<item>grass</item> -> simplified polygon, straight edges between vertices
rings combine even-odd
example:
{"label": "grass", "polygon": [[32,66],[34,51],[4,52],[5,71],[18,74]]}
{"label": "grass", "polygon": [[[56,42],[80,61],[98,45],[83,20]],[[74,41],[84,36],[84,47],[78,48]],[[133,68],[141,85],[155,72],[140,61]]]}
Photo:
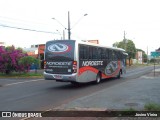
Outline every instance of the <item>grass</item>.
{"label": "grass", "polygon": [[[142,110],[147,111],[160,111],[160,104],[154,103],[147,103],[144,105],[144,109]],[[125,114],[126,113],[130,113],[136,111],[137,111],[137,110],[133,108],[128,108],[130,109],[124,109]]]}
{"label": "grass", "polygon": [[39,73],[34,73],[36,72],[31,73],[33,72],[24,73],[14,72],[7,75],[7,74],[0,73],[0,78],[7,78],[5,77],[14,78],[30,78],[35,77],[42,78],[43,76],[42,72],[41,74]]}
{"label": "grass", "polygon": [[126,111],[130,112],[137,111],[133,108],[130,108],[123,110]]}
{"label": "grass", "polygon": [[146,105],[145,103],[144,109],[148,111],[160,111],[160,104],[154,103],[147,103]]}

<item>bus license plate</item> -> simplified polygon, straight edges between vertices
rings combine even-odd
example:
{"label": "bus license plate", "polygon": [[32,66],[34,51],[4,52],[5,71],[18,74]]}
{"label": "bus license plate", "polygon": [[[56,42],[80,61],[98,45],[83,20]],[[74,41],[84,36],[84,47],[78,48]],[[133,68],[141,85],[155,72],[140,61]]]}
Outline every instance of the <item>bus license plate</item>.
{"label": "bus license plate", "polygon": [[61,79],[64,78],[60,75],[54,75],[53,77],[56,79]]}

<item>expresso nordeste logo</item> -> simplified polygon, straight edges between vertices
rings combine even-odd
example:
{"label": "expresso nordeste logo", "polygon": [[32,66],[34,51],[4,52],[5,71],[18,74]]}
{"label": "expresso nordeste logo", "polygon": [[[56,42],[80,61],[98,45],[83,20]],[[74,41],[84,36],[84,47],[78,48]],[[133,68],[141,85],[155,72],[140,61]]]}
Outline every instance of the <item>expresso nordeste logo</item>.
{"label": "expresso nordeste logo", "polygon": [[69,46],[65,44],[59,43],[54,43],[56,44],[52,44],[48,46],[48,49],[50,52],[59,53],[65,52],[69,50]]}

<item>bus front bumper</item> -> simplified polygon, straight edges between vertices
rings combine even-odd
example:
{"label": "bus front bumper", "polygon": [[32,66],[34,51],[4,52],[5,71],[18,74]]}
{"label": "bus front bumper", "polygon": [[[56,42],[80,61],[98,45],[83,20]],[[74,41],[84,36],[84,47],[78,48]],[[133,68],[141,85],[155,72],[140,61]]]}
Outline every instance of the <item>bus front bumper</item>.
{"label": "bus front bumper", "polygon": [[76,82],[76,79],[77,73],[69,74],[68,75],[64,74],[53,74],[44,72],[44,76],[45,80],[54,80],[64,82]]}

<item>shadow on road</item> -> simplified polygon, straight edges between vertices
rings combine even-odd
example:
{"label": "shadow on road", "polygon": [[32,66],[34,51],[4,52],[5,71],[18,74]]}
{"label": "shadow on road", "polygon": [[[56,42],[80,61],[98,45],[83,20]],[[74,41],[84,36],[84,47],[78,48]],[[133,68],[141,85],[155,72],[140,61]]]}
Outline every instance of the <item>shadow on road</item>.
{"label": "shadow on road", "polygon": [[124,79],[122,78],[118,79],[114,78],[108,78],[110,79],[106,79],[100,80],[102,81],[98,84],[94,83],[95,82],[81,83],[74,85],[70,83],[61,83],[60,81],[60,85],[55,86],[48,88],[51,90],[65,90],[63,89],[69,90],[73,90],[78,89],[76,90],[87,88],[87,87],[100,86],[106,83],[111,83],[109,82],[118,81],[116,80],[121,81]]}

